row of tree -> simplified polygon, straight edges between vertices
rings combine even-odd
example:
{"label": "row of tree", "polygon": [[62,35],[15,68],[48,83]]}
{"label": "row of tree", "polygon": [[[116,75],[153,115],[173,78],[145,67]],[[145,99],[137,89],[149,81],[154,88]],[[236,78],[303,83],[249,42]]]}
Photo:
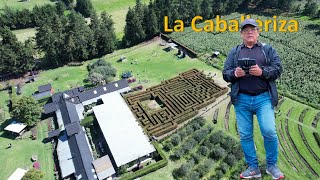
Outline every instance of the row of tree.
{"label": "row of tree", "polygon": [[222,0],[199,0],[195,1],[185,0],[158,0],[150,1],[148,5],[142,4],[140,0],[136,0],[136,4],[134,8],[129,8],[126,18],[126,24],[124,32],[123,43],[126,46],[132,46],[152,37],[156,34],[164,31],[164,17],[168,15],[169,19],[168,26],[173,27],[175,20],[183,20],[185,26],[189,26],[191,24],[192,18],[198,15],[202,16],[205,19],[211,19],[218,15],[228,14],[237,11],[235,10],[246,11],[251,6],[255,6],[262,9],[265,8],[282,8],[288,9],[294,1],[292,0],[283,0],[279,1],[275,0],[269,1],[259,1],[247,0],[243,1],[231,0],[226,1]]}
{"label": "row of tree", "polygon": [[116,37],[113,25],[114,23],[110,16],[104,12],[102,13],[100,18],[95,14],[93,13],[90,26],[81,15],[74,11],[72,11],[67,17],[56,14],[51,14],[51,21],[49,21],[45,24],[41,25],[37,28],[36,39],[36,43],[39,49],[45,53],[45,58],[47,66],[51,67],[75,61],[81,61],[89,59],[113,52],[116,48]]}
{"label": "row of tree", "polygon": [[32,68],[34,64],[33,57],[34,50],[34,46],[30,40],[28,40],[24,43],[19,42],[16,37],[10,30],[10,29],[6,27],[4,28],[0,28],[0,74],[14,73],[16,74],[23,73]]}
{"label": "row of tree", "polygon": [[70,11],[74,10],[81,14],[85,17],[91,17],[94,13],[94,9],[92,5],[90,0],[78,0],[75,7],[72,6],[73,2],[69,2],[68,0],[59,1],[54,5],[35,6],[32,10],[27,9],[17,10],[10,8],[7,6],[3,9],[3,13],[0,14],[0,27],[4,27],[6,26],[12,29],[19,29],[35,27],[39,26],[43,24],[46,24],[48,19],[51,19],[51,14],[57,14],[60,16],[64,15],[65,10],[69,9]]}

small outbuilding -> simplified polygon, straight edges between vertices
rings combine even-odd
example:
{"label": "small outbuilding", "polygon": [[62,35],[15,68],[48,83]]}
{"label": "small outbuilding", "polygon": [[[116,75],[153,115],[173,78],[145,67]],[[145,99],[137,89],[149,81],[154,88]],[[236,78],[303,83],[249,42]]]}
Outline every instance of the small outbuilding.
{"label": "small outbuilding", "polygon": [[112,178],[115,174],[116,173],[114,169],[110,159],[108,155],[107,155],[93,161],[92,163],[94,167],[98,177],[98,179],[105,179]]}
{"label": "small outbuilding", "polygon": [[8,179],[9,180],[21,180],[23,176],[24,176],[27,171],[27,170],[19,168],[17,168],[14,172]]}
{"label": "small outbuilding", "polygon": [[25,125],[25,124],[14,121],[6,127],[5,126],[5,130],[12,133],[13,134],[15,134],[19,136],[23,134],[27,125]]}

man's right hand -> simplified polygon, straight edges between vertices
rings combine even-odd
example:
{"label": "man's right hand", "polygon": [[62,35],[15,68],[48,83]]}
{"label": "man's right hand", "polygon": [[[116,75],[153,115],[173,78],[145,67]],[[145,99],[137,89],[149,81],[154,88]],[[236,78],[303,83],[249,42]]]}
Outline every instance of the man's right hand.
{"label": "man's right hand", "polygon": [[244,70],[241,69],[243,68],[237,67],[235,71],[234,72],[234,73],[237,78],[244,76],[246,75],[244,74],[246,74]]}

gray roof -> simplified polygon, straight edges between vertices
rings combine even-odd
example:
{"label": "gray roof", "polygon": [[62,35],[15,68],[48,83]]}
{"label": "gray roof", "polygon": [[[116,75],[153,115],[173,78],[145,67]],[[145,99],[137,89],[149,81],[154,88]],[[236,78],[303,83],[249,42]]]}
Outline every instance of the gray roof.
{"label": "gray roof", "polygon": [[[81,177],[81,179],[90,179],[94,180],[95,178],[95,172],[93,171],[93,167],[91,163],[92,163],[93,159],[88,142],[87,141],[85,133],[81,127],[79,131],[79,132],[70,136],[68,136],[68,141],[71,153],[72,153],[73,161],[75,168],[76,174],[75,172],[76,177]],[[62,117],[65,127],[66,131],[68,126],[74,126],[70,124],[73,124],[78,123],[79,125],[80,120],[77,113],[76,109],[76,105],[67,101],[61,101],[59,104]],[[74,132],[72,127],[70,131],[70,132]]]}
{"label": "gray roof", "polygon": [[67,134],[69,137],[80,132],[81,128],[80,123],[78,122],[75,122],[71,123],[65,126],[65,127]]}
{"label": "gray roof", "polygon": [[64,130],[63,135],[61,135],[58,139],[57,152],[60,169],[61,174],[62,178],[64,178],[74,173],[75,173],[75,167],[73,163],[73,157],[71,153],[69,145],[67,136]]}
{"label": "gray roof", "polygon": [[115,174],[116,173],[114,169],[111,161],[108,155],[106,155],[102,157],[93,161],[92,163],[94,167],[98,177],[98,179],[105,179]]}
{"label": "gray roof", "polygon": [[87,90],[79,94],[79,98],[81,102],[83,102],[100,96],[104,94],[116,91],[124,88],[129,87],[128,81],[124,79],[122,80],[116,81],[94,88]]}
{"label": "gray roof", "polygon": [[58,110],[58,106],[56,102],[52,102],[52,103],[45,104],[43,108],[44,109],[44,113],[47,114],[54,112]]}
{"label": "gray roof", "polygon": [[51,95],[51,91],[46,91],[44,92],[40,92],[33,95],[33,98],[37,100],[47,97],[50,97]]}
{"label": "gray roof", "polygon": [[59,136],[59,135],[61,131],[60,129],[55,129],[57,130],[50,131],[48,134],[48,138],[50,138],[54,137]]}
{"label": "gray roof", "polygon": [[42,85],[38,87],[38,89],[39,93],[49,91],[51,91],[52,86],[50,85],[52,84],[45,84],[47,85]]}

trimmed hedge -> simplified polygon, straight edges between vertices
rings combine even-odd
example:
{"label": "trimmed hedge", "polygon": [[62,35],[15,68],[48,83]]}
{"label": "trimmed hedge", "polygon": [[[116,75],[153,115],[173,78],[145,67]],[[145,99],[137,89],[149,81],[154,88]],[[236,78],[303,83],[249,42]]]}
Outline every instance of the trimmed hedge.
{"label": "trimmed hedge", "polygon": [[317,143],[320,149],[320,137],[319,133],[315,132],[313,132],[313,134]]}
{"label": "trimmed hedge", "polygon": [[153,164],[149,165],[144,168],[133,173],[129,173],[120,178],[126,180],[130,180],[135,179],[137,178],[145,175],[155,171],[161,168],[166,166],[168,163],[168,161],[165,156],[158,144],[154,142],[152,142],[152,143],[161,157],[163,159]]}

